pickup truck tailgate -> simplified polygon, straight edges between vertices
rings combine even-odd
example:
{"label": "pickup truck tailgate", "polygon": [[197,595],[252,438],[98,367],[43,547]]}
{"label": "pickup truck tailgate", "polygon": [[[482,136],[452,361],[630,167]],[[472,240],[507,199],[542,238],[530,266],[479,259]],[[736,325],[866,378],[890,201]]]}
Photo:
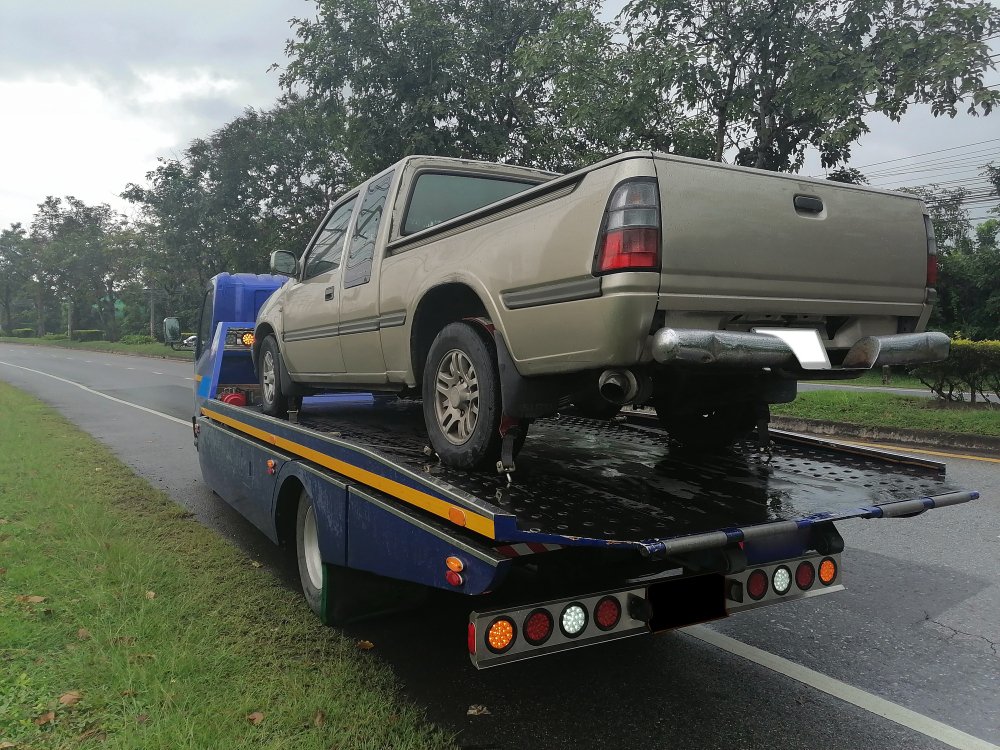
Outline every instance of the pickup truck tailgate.
{"label": "pickup truck tailgate", "polygon": [[[921,305],[925,299],[927,245],[921,200],[906,195],[662,155],[654,159],[659,185],[663,233],[661,294],[668,306],[693,308],[682,301],[700,297],[693,309],[730,310],[782,313],[823,313],[825,302],[885,303],[883,314],[908,314],[900,305]],[[804,207],[796,207],[796,196],[805,196]]]}

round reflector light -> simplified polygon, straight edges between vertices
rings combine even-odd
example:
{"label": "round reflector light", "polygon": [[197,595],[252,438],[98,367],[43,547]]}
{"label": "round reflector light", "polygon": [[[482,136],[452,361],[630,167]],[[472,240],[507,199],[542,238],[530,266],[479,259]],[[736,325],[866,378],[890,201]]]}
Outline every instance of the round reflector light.
{"label": "round reflector light", "polygon": [[815,569],[812,563],[808,561],[802,561],[797,567],[795,577],[796,583],[799,589],[804,590],[808,590],[813,584],[815,580]]}
{"label": "round reflector light", "polygon": [[621,605],[616,597],[610,595],[601,599],[596,606],[594,614],[596,626],[603,631],[607,631],[613,629],[620,621],[622,612]]}
{"label": "round reflector light", "polygon": [[560,617],[560,628],[563,634],[571,638],[577,637],[582,633],[586,626],[588,617],[587,612],[583,605],[579,603],[571,603],[564,608]]}
{"label": "round reflector light", "polygon": [[548,640],[552,633],[554,628],[554,623],[552,615],[546,609],[536,609],[529,614],[522,626],[522,630],[525,640],[530,644],[536,646],[542,645]]}
{"label": "round reflector light", "polygon": [[823,585],[830,585],[836,579],[837,573],[837,563],[831,558],[824,558],[820,564],[818,574],[820,581]]}
{"label": "round reflector light", "polygon": [[783,595],[787,593],[791,586],[792,579],[790,569],[783,565],[776,568],[772,576],[772,585],[776,593]]}
{"label": "round reflector light", "polygon": [[515,625],[511,619],[507,617],[499,617],[494,620],[487,629],[486,638],[486,644],[491,651],[495,653],[502,653],[508,650],[513,644],[515,639],[516,633]]}
{"label": "round reflector light", "polygon": [[752,600],[761,600],[766,593],[768,585],[768,578],[766,573],[760,569],[756,569],[749,576],[746,583],[747,593]]}

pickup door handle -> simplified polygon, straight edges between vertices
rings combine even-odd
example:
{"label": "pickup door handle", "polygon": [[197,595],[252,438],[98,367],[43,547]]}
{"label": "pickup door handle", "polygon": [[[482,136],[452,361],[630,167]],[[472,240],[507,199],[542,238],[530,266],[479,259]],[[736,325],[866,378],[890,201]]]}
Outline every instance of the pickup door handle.
{"label": "pickup door handle", "polygon": [[335,286],[330,286],[325,288],[324,293],[324,297],[326,301],[334,300],[335,290]]}
{"label": "pickup door handle", "polygon": [[796,210],[808,213],[821,213],[824,209],[823,201],[819,197],[804,195],[796,195],[794,198],[794,205]]}

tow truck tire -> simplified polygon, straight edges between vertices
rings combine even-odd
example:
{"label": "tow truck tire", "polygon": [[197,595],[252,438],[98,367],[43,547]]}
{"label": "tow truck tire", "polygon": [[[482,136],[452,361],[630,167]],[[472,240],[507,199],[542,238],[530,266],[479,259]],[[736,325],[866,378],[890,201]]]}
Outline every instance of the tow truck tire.
{"label": "tow truck tire", "polygon": [[261,344],[257,368],[260,387],[260,394],[262,409],[265,414],[280,418],[288,418],[289,399],[282,389],[280,373],[280,352],[274,335],[267,335]]}
{"label": "tow truck tire", "polygon": [[431,446],[444,464],[461,469],[493,468],[500,456],[501,438],[499,430],[502,413],[500,384],[495,345],[485,331],[468,322],[456,322],[443,327],[431,345],[424,368],[422,386],[423,412]]}

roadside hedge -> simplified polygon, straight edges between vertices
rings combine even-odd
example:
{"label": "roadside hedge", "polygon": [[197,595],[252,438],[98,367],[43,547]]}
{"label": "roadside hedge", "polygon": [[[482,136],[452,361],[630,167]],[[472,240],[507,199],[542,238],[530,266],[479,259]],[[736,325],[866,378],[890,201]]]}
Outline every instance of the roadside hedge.
{"label": "roadside hedge", "polygon": [[11,332],[14,337],[29,338],[34,335],[34,329],[28,328],[14,328]]}
{"label": "roadside hedge", "polygon": [[48,333],[43,336],[43,340],[50,341],[67,340],[68,337],[66,333]]}
{"label": "roadside hedge", "polygon": [[120,343],[131,345],[156,344],[158,340],[149,335],[137,334],[128,334],[122,336],[120,339]]}
{"label": "roadside hedge", "polygon": [[103,340],[104,336],[103,330],[95,329],[82,329],[73,331],[72,340],[83,342],[98,341]]}
{"label": "roadside hedge", "polygon": [[973,404],[980,398],[986,402],[991,394],[1000,400],[1000,341],[973,341],[955,338],[952,342],[950,358],[942,362],[926,364],[912,370],[911,374],[918,378],[940,398],[949,401],[963,401],[966,393]]}

